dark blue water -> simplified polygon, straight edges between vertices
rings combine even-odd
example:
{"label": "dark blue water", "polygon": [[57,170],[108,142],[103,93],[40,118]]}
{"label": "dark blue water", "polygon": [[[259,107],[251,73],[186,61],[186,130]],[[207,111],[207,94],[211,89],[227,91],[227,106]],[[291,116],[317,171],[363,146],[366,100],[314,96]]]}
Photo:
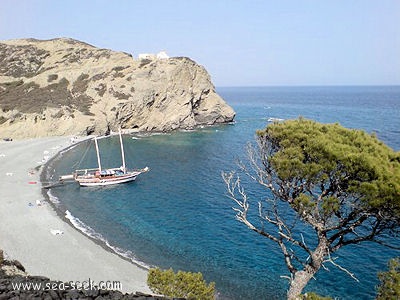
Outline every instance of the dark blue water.
{"label": "dark blue water", "polygon": [[[147,265],[191,271],[202,272],[207,281],[215,281],[222,298],[237,299],[285,299],[287,280],[280,275],[288,275],[282,256],[277,245],[254,233],[235,220],[232,201],[227,198],[221,172],[235,169],[235,159],[245,157],[245,146],[248,141],[254,141],[254,130],[266,127],[268,117],[287,119],[302,116],[322,122],[338,122],[347,127],[358,128],[373,132],[396,151],[400,150],[400,87],[309,87],[293,88],[281,87],[277,88],[221,88],[217,91],[237,111],[236,124],[201,129],[191,132],[179,132],[163,135],[144,136],[137,139],[125,135],[124,142],[128,167],[150,167],[151,171],[139,177],[135,183],[103,188],[80,188],[76,185],[67,185],[50,191],[61,200],[60,210],[68,209],[74,217],[92,228],[91,234],[97,233],[118,251]],[[329,272],[322,270],[306,289],[341,299],[374,299],[377,272],[385,268],[387,260],[400,253],[375,244],[367,243],[340,250],[335,256],[339,257],[337,262],[354,272],[361,282],[356,282],[333,266],[329,265]],[[80,167],[96,167],[94,149],[85,144],[81,144],[62,155],[62,159],[55,161],[55,175],[67,173],[75,169],[84,152],[88,151]],[[118,138],[100,139],[103,165],[111,167],[120,165]],[[266,192],[256,186],[252,194],[253,204],[262,199]]]}

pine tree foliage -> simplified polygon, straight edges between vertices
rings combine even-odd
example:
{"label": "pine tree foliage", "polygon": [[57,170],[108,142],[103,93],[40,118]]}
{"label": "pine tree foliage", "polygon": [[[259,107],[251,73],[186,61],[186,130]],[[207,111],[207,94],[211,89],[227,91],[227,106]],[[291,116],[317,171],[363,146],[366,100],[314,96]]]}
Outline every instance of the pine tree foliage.
{"label": "pine tree foliage", "polygon": [[388,266],[388,271],[379,273],[378,276],[380,283],[377,290],[378,290],[377,300],[391,300],[400,299],[400,256],[389,261]]}
{"label": "pine tree foliage", "polygon": [[321,296],[313,292],[308,292],[300,297],[299,300],[334,300],[330,297],[327,297]]}
{"label": "pine tree foliage", "polygon": [[353,243],[363,239],[373,239],[377,233],[387,229],[393,229],[398,226],[400,219],[400,153],[394,151],[374,136],[360,130],[347,129],[337,124],[323,124],[309,120],[299,119],[280,123],[276,123],[257,133],[262,147],[263,162],[273,177],[273,191],[284,191],[276,195],[281,199],[289,202],[294,210],[300,214],[306,221],[311,220],[324,223],[326,233],[330,233],[331,242],[338,241],[337,248],[342,247],[340,236],[348,233],[356,219],[362,224],[370,217],[375,229],[371,234],[360,238],[348,239],[346,243]]}
{"label": "pine tree foliage", "polygon": [[214,296],[215,292],[215,283],[213,282],[207,284],[201,273],[197,273],[178,271],[176,274],[172,269],[162,270],[158,268],[153,268],[149,270],[147,283],[153,292],[167,296],[177,298],[184,298],[190,300],[200,299],[205,300],[212,300],[216,298]]}

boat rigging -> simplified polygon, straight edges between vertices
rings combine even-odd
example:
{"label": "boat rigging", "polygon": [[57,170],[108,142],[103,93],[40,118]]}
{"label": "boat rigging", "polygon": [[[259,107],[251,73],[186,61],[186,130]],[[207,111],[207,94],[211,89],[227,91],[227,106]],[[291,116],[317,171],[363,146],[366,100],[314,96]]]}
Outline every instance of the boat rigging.
{"label": "boat rigging", "polygon": [[119,130],[119,136],[122,162],[122,166],[118,168],[113,168],[103,169],[101,163],[100,153],[98,145],[98,139],[96,136],[94,139],[96,151],[98,166],[97,168],[87,169],[82,169],[76,170],[73,174],[60,176],[59,181],[63,182],[67,180],[74,180],[79,183],[80,186],[100,186],[117,184],[130,182],[135,180],[137,176],[145,172],[150,171],[148,167],[142,168],[144,169],[127,170],[126,166],[124,149],[122,137],[121,130]]}

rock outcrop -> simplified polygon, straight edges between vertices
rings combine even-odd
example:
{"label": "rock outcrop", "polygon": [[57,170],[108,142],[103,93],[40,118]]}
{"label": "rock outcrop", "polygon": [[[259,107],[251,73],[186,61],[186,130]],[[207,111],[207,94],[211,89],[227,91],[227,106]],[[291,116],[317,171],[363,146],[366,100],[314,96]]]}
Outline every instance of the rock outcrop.
{"label": "rock outcrop", "polygon": [[181,128],[187,129],[202,125],[208,125],[233,121],[235,113],[232,108],[226,104],[222,98],[217,95],[206,70],[189,58],[181,57],[162,59],[135,59],[129,54],[95,47],[79,41],[64,38],[43,41],[31,39],[0,41],[0,137],[22,138],[54,135],[97,134],[106,134],[110,131],[115,131],[120,128],[130,131],[169,131]]}
{"label": "rock outcrop", "polygon": [[[2,251],[0,249],[0,299],[62,299],[113,299],[130,300],[128,299],[141,300],[164,300],[171,299],[166,297],[146,294],[140,292],[130,293],[123,293],[117,290],[101,289],[93,285],[91,288],[88,284],[77,286],[82,283],[76,281],[73,286],[72,282],[55,281],[43,276],[31,276],[26,273],[24,267],[17,261],[4,260]],[[179,299],[185,300],[183,297]]]}

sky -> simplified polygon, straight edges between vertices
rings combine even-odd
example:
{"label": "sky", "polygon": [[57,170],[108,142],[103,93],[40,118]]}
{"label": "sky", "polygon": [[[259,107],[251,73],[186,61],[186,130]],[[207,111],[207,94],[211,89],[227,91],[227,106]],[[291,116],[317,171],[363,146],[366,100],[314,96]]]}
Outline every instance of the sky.
{"label": "sky", "polygon": [[49,39],[59,37],[68,37],[80,40],[98,47],[131,53],[135,58],[140,53],[156,53],[164,49],[170,56],[187,56],[205,67],[210,74],[213,82],[217,87],[230,86],[371,85],[400,85],[400,0],[313,0],[288,0],[278,1],[262,0],[166,0],[162,1],[150,0],[97,0],[0,0],[0,40],[23,38]]}

